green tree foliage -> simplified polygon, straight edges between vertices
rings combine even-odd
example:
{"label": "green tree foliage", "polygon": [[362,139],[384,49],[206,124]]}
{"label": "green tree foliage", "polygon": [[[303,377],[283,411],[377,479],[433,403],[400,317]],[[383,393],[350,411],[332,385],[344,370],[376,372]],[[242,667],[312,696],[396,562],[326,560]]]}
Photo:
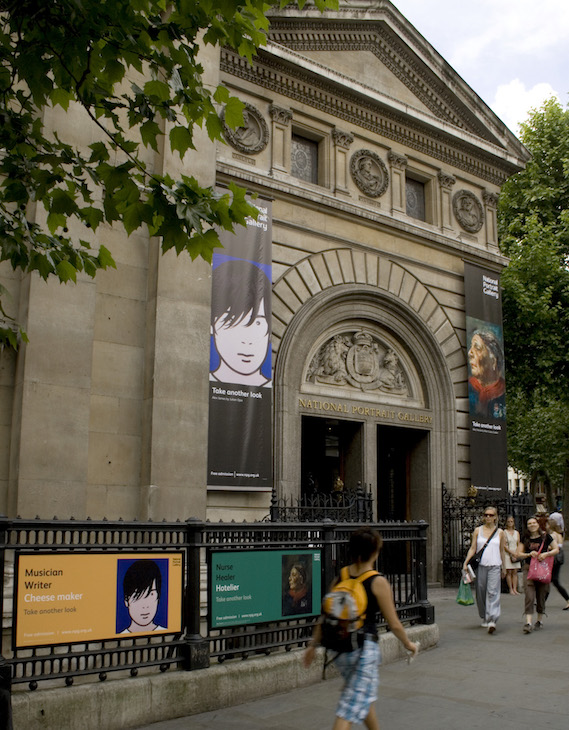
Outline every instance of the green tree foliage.
{"label": "green tree foliage", "polygon": [[[227,45],[251,61],[258,47],[265,43],[269,5],[262,0],[0,0],[0,261],[9,261],[14,269],[57,277],[61,282],[75,281],[78,271],[94,276],[97,270],[115,265],[109,251],[103,246],[94,247],[75,230],[96,229],[103,223],[122,225],[128,234],[143,226],[161,240],[162,250],[172,249],[211,261],[212,249],[220,244],[214,226],[230,231],[257,210],[246,202],[244,190],[234,186],[223,196],[187,175],[174,179],[151,168],[146,148],[157,151],[163,136],[180,158],[194,147],[194,128],[204,126],[211,140],[223,139],[218,105],[225,105],[225,121],[232,127],[243,123],[241,103],[222,86],[212,89],[205,86],[199,52],[202,45]],[[81,105],[85,118],[100,135],[86,151],[43,122],[51,106],[67,110],[73,105]],[[0,344],[17,345],[17,326],[9,324],[0,304]],[[46,227],[32,221],[31,211],[38,206],[45,209]],[[337,0],[315,0],[320,9],[337,6]],[[281,8],[290,0],[280,0]],[[301,9],[306,0],[296,2]]]}
{"label": "green tree foliage", "polygon": [[569,230],[569,110],[564,110],[554,98],[530,115],[521,132],[521,138],[533,156],[525,169],[506,182],[500,198],[499,211],[500,246],[511,262],[502,275],[508,402],[508,450],[510,463],[548,491],[562,487],[569,460],[569,391],[567,386],[569,373]]}

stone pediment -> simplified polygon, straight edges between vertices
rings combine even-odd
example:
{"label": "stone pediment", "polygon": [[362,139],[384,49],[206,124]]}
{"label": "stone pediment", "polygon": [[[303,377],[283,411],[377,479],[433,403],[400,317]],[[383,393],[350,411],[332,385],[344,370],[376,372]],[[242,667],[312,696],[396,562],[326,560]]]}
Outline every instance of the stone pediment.
{"label": "stone pediment", "polygon": [[[404,113],[423,125],[430,118],[448,130],[452,128],[504,150],[513,164],[528,159],[527,150],[477,95],[400,13],[391,3],[384,0],[355,0],[351,2],[340,2],[339,11],[327,11],[323,15],[315,9],[305,8],[301,11],[294,7],[270,11],[269,43],[266,50],[268,56],[274,50],[279,57],[278,47],[291,51],[299,60],[304,59],[321,69],[320,76],[335,86],[343,86],[339,93],[365,96],[367,90],[376,105],[397,110],[405,109]],[[281,55],[278,60],[282,67],[294,65],[294,58]]]}

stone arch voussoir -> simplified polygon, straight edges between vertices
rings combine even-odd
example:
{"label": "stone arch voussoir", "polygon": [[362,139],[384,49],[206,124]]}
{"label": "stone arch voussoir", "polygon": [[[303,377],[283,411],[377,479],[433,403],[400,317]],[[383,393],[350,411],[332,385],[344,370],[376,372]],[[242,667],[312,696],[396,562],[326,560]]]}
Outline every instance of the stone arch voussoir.
{"label": "stone arch voussoir", "polygon": [[307,257],[288,269],[274,284],[272,313],[273,335],[273,352],[276,359],[286,328],[301,308],[313,297],[324,291],[345,285],[360,284],[376,288],[381,293],[395,299],[423,322],[438,343],[448,364],[452,381],[457,384],[463,377],[464,353],[459,339],[451,322],[443,308],[429,290],[419,279],[396,262],[372,252],[364,252],[347,248],[324,251]]}

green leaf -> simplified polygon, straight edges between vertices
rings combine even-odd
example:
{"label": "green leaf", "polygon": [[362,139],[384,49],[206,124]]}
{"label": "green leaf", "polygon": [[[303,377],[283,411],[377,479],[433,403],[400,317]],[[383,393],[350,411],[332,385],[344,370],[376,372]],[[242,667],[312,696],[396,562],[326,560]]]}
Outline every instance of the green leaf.
{"label": "green leaf", "polygon": [[178,151],[182,159],[188,149],[193,148],[192,137],[186,126],[177,126],[170,131],[169,138],[172,151]]}
{"label": "green leaf", "polygon": [[54,213],[50,212],[47,217],[47,224],[49,229],[52,234],[59,228],[65,228],[67,224],[67,216],[61,213]]}
{"label": "green leaf", "polygon": [[83,220],[87,225],[95,231],[99,225],[104,219],[104,215],[102,211],[94,207],[90,206],[85,208],[80,209],[80,213]]}
{"label": "green leaf", "polygon": [[157,152],[158,148],[157,140],[158,136],[163,134],[163,133],[158,124],[152,120],[149,120],[140,126],[140,131],[143,144],[147,147],[149,146]]}
{"label": "green leaf", "polygon": [[100,245],[98,253],[98,258],[99,264],[102,269],[111,268],[116,268],[116,264],[110,252],[104,245]]}
{"label": "green leaf", "polygon": [[244,103],[236,97],[230,97],[225,107],[224,114],[225,121],[229,127],[236,128],[244,123],[243,116]]}
{"label": "green leaf", "polygon": [[53,105],[59,105],[66,111],[68,110],[69,104],[71,101],[75,99],[75,95],[69,91],[59,87],[54,89],[50,95],[51,100]]}
{"label": "green leaf", "polygon": [[170,97],[170,88],[167,83],[157,80],[152,80],[144,84],[144,93],[149,97],[154,97],[162,102],[167,101]]}
{"label": "green leaf", "polygon": [[70,280],[76,282],[77,271],[75,267],[67,261],[64,260],[59,262],[56,267],[57,274],[59,278],[62,282],[66,282]]}

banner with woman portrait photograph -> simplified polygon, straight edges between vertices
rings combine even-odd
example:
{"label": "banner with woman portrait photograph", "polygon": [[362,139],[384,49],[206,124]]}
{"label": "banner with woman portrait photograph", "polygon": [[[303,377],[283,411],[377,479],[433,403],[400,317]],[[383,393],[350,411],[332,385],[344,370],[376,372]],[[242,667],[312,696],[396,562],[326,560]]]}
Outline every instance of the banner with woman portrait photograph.
{"label": "banner with woman portrait photograph", "polygon": [[465,262],[465,296],[467,351],[471,470],[471,484],[482,494],[487,493],[489,497],[498,498],[507,494],[507,454],[506,431],[505,370],[501,296],[499,278],[496,273]]}
{"label": "banner with woman portrait photograph", "polygon": [[271,205],[268,201],[254,200],[259,212],[257,219],[249,218],[246,227],[237,227],[234,234],[220,232],[223,248],[215,249],[212,264],[212,290],[210,334],[208,472],[208,488],[236,488],[254,490],[270,490],[272,486],[272,403],[271,310],[272,275],[271,262]]}

